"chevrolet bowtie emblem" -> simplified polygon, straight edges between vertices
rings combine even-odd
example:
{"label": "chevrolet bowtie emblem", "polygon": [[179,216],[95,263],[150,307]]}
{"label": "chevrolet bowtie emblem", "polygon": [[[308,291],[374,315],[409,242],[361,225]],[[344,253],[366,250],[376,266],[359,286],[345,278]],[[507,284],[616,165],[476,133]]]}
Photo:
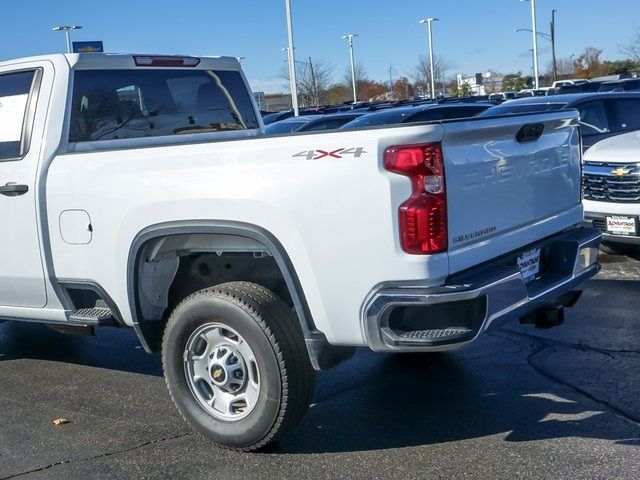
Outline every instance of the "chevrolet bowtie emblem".
{"label": "chevrolet bowtie emblem", "polygon": [[614,169],[612,169],[611,174],[615,176],[624,176],[630,173],[631,169],[628,167],[618,167]]}

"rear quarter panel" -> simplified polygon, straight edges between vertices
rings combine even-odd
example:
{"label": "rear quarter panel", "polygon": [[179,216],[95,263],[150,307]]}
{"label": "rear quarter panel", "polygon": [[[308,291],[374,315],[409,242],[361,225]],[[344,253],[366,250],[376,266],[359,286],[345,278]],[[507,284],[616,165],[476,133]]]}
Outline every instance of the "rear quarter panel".
{"label": "rear quarter panel", "polygon": [[[398,205],[409,196],[410,187],[406,178],[382,170],[382,154],[388,145],[441,140],[443,131],[441,125],[430,125],[392,129],[247,139],[207,143],[67,154],[57,156],[48,169],[47,196],[52,249],[56,273],[59,278],[94,280],[101,285],[118,304],[127,322],[132,323],[127,293],[127,261],[131,244],[138,233],[149,226],[176,221],[225,220],[253,224],[266,230],[278,239],[292,261],[316,325],[335,344],[361,345],[363,340],[359,319],[362,302],[374,286],[390,279],[442,283],[448,272],[447,254],[427,258],[405,255],[399,247],[396,216]],[[58,221],[61,212],[68,209],[84,209],[90,214],[94,236],[88,245],[68,245],[61,238]]]}

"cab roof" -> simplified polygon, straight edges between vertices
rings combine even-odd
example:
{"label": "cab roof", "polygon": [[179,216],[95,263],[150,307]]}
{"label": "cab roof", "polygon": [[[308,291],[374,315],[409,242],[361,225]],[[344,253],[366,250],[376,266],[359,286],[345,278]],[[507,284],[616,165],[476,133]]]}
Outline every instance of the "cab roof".
{"label": "cab roof", "polygon": [[[114,53],[68,53],[64,54],[53,54],[16,59],[0,62],[0,67],[35,61],[47,61],[58,62],[63,60],[73,69],[126,69],[149,68],[190,68],[208,70],[212,69],[229,70],[241,70],[240,63],[236,57],[220,56],[199,56],[132,53],[128,54]],[[180,59],[185,59],[184,65],[179,64]]]}

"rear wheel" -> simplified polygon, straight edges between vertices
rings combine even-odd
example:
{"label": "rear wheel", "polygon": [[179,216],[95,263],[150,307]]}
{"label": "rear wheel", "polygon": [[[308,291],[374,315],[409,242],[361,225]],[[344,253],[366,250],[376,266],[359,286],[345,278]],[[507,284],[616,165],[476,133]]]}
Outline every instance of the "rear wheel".
{"label": "rear wheel", "polygon": [[287,305],[270,291],[258,285],[241,282],[232,282],[196,292],[181,302],[171,315],[167,324],[163,341],[163,367],[168,388],[179,411],[193,428],[219,446],[246,451],[255,450],[272,442],[295,426],[304,414],[312,398],[315,376],[308,357],[302,333],[296,318]]}
{"label": "rear wheel", "polygon": [[601,247],[602,251],[608,254],[615,255],[619,255],[630,256],[634,254],[638,250],[638,246],[633,244],[618,243],[610,242],[602,242]]}

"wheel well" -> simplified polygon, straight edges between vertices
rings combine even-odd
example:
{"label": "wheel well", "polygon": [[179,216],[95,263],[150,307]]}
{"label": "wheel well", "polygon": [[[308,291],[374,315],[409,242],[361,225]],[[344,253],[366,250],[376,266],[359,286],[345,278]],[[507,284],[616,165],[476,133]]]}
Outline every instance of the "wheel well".
{"label": "wheel well", "polygon": [[220,284],[235,281],[244,281],[258,284],[273,291],[297,313],[304,333],[309,330],[305,320],[301,318],[299,305],[297,305],[290,285],[278,261],[277,252],[273,252],[263,243],[254,239],[237,235],[192,233],[157,237],[143,243],[137,256],[134,286],[137,324],[136,329],[146,349],[153,352],[159,351],[165,324],[171,312],[182,299],[199,290]]}

